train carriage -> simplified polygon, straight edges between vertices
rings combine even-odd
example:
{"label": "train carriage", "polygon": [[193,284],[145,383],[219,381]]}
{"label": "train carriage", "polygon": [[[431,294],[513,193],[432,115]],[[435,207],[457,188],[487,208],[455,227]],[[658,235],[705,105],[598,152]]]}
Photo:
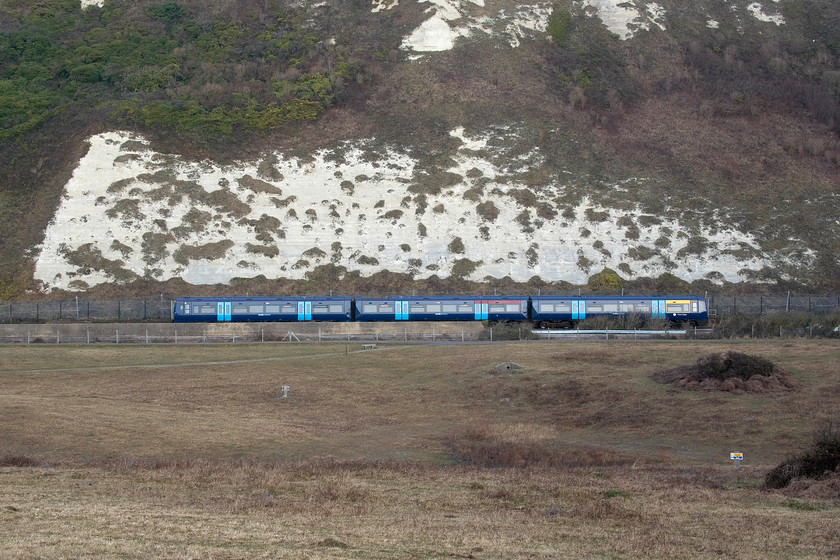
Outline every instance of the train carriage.
{"label": "train carriage", "polygon": [[690,322],[694,324],[704,323],[708,320],[705,298],[697,296],[531,296],[530,301],[530,319],[537,324],[560,324],[569,326],[583,319],[595,317],[624,316],[634,315],[663,319],[676,323]]}
{"label": "train carriage", "polygon": [[399,297],[381,298],[355,298],[355,321],[363,322],[376,321],[478,321],[482,320],[501,321],[528,321],[527,296],[513,296],[498,298],[488,298],[484,296],[440,296],[438,297],[419,297],[403,298]]}
{"label": "train carriage", "polygon": [[287,322],[320,321],[349,322],[352,317],[352,300],[348,297],[248,297],[206,298],[194,297],[192,298],[180,298],[174,303],[173,318],[174,322]]}

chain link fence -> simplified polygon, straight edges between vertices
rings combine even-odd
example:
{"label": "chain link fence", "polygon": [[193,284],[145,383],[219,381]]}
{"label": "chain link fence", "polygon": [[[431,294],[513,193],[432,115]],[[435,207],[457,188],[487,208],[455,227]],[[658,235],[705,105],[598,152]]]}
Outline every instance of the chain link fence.
{"label": "chain link fence", "polygon": [[0,316],[5,323],[85,322],[107,322],[114,321],[137,322],[171,322],[171,312],[173,300],[160,298],[90,299],[79,298],[33,302],[16,302],[0,304]]}
{"label": "chain link fence", "polygon": [[788,312],[799,313],[829,313],[840,308],[840,296],[826,295],[781,295],[759,296],[724,296],[711,294],[707,296],[710,316],[747,315],[762,315],[770,313]]}

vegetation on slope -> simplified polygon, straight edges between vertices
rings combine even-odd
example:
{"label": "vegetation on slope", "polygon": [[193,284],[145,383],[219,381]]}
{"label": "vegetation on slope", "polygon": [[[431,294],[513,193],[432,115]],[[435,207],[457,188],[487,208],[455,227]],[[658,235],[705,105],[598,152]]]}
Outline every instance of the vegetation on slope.
{"label": "vegetation on slope", "polygon": [[[30,251],[39,241],[88,134],[118,127],[144,131],[162,148],[192,157],[239,158],[281,138],[285,149],[302,153],[347,139],[371,137],[411,149],[418,160],[417,190],[438,188],[456,144],[447,132],[460,125],[472,130],[500,129],[492,149],[511,161],[512,178],[535,192],[548,183],[564,186],[563,204],[572,207],[586,196],[596,204],[645,212],[644,218],[679,217],[699,240],[722,219],[759,237],[764,249],[780,255],[775,267],[744,273],[753,281],[782,283],[789,278],[812,288],[840,289],[840,233],[836,213],[840,167],[840,18],[829,0],[783,0],[778,4],[785,24],[764,23],[746,13],[747,2],[679,4],[663,0],[664,29],[639,30],[631,40],[621,41],[578,6],[564,0],[556,3],[546,34],[512,49],[496,37],[479,33],[419,62],[407,61],[399,42],[424,19],[423,5],[405,4],[374,15],[368,2],[340,2],[305,7],[278,0],[204,4],[201,0],[117,2],[81,9],[75,0],[10,1],[0,6],[0,295],[10,297],[32,288]],[[538,170],[520,164],[536,149],[544,161]],[[784,267],[786,254],[804,262],[813,257],[812,267]],[[640,247],[667,255],[668,247]]]}
{"label": "vegetation on slope", "polygon": [[199,5],[188,5],[172,1],[157,3],[109,3],[80,10],[78,0],[50,0],[36,4],[10,1],[0,12],[0,23],[4,32],[0,37],[0,140],[33,130],[55,114],[89,105],[107,107],[129,126],[162,127],[188,132],[197,138],[206,133],[231,133],[234,129],[255,130],[277,128],[291,121],[314,119],[342,95],[346,85],[362,79],[364,65],[330,43],[323,29],[311,24],[306,9],[275,6],[268,13],[245,10],[236,14],[207,12]]}

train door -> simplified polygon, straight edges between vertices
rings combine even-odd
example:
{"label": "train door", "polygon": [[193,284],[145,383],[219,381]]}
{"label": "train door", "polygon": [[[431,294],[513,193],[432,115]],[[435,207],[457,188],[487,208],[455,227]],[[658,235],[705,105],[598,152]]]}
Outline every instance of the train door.
{"label": "train door", "polygon": [[481,320],[488,320],[489,310],[489,303],[485,302],[480,302],[476,301],[474,304],[474,320],[478,321]]}
{"label": "train door", "polygon": [[586,304],[585,300],[572,300],[571,304],[572,306],[572,320],[581,320],[586,318]]}
{"label": "train door", "polygon": [[666,300],[657,300],[653,299],[655,300],[651,300],[651,313],[653,318],[665,318],[666,314]]}
{"label": "train door", "polygon": [[217,321],[222,322],[231,321],[231,316],[232,302],[217,302]]}
{"label": "train door", "polygon": [[297,303],[298,313],[297,317],[298,321],[312,321],[312,303],[307,301],[299,301]]}
{"label": "train door", "polygon": [[395,321],[405,321],[409,320],[409,301],[394,301],[395,317]]}

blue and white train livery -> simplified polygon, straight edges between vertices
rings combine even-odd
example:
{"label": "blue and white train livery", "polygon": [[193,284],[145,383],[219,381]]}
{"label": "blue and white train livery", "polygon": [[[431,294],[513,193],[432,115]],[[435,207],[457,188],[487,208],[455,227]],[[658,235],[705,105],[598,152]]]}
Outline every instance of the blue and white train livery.
{"label": "blue and white train livery", "polygon": [[543,326],[563,325],[572,326],[586,318],[631,316],[662,319],[674,323],[705,324],[708,320],[707,306],[704,297],[689,295],[636,296],[509,296],[491,297],[483,296],[421,296],[379,298],[359,297],[191,297],[178,299],[173,303],[173,322],[234,322],[257,321],[290,322],[315,321],[358,322],[431,321],[530,321]]}

